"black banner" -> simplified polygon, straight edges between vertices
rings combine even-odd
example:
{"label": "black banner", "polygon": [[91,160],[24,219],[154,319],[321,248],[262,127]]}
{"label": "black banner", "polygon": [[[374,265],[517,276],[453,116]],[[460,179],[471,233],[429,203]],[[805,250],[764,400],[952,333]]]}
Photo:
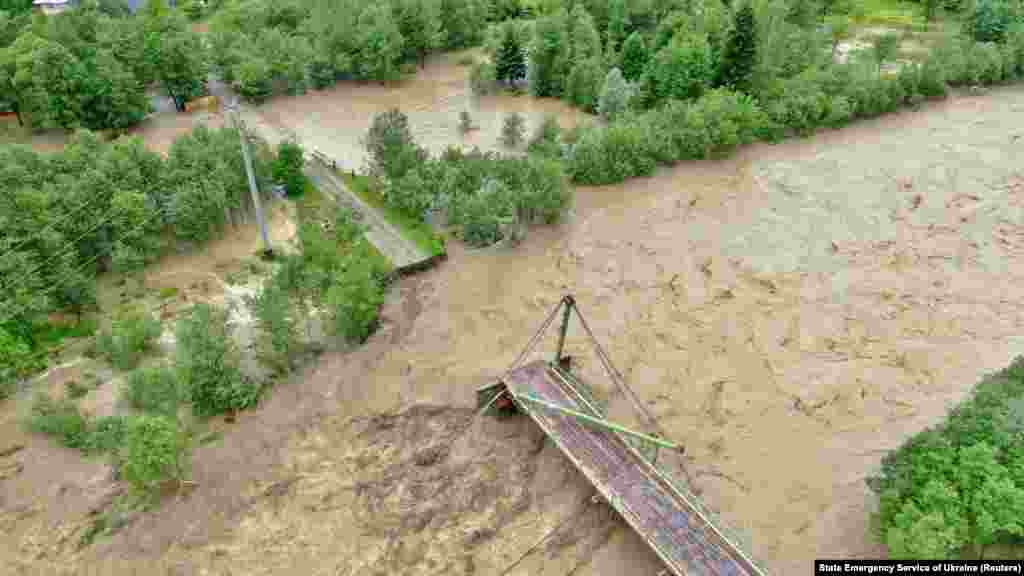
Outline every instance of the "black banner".
{"label": "black banner", "polygon": [[939,575],[1008,574],[1024,575],[1024,561],[1018,560],[1001,561],[997,560],[959,561],[933,560],[815,560],[815,576],[838,575],[852,575],[924,574]]}

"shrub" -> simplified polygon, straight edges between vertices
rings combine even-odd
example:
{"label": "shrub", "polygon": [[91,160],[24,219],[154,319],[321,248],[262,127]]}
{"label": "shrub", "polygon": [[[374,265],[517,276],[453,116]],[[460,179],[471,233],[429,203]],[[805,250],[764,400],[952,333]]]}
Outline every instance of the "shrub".
{"label": "shrub", "polygon": [[492,62],[486,61],[484,62],[479,62],[472,67],[469,78],[470,88],[474,95],[485,95],[493,93],[497,87],[497,72],[495,66]]}
{"label": "shrub", "polygon": [[173,370],[166,366],[159,365],[150,367],[141,368],[131,373],[125,382],[122,395],[131,407],[138,410],[176,417],[181,399],[181,392]]}
{"label": "shrub", "polygon": [[604,120],[613,120],[628,108],[633,96],[633,89],[625,80],[619,68],[612,68],[605,77],[598,102],[597,111]]}
{"label": "shrub", "polygon": [[644,103],[648,106],[652,106],[661,101],[671,98],[683,100],[699,97],[710,85],[713,78],[713,69],[710,46],[704,37],[690,37],[685,39],[674,39],[669,45],[657,52],[649,63],[641,81],[641,92]]}
{"label": "shrub", "polygon": [[120,474],[133,490],[144,493],[153,491],[169,480],[180,480],[184,478],[188,445],[185,433],[174,419],[159,415],[139,415],[129,420],[125,433],[125,442],[123,459]]}
{"label": "shrub", "polygon": [[725,156],[739,145],[747,144],[753,141],[766,122],[764,114],[752,97],[720,88],[712,91],[693,103],[687,111],[686,128],[692,135],[695,141],[700,141],[702,133],[706,138],[700,158]]}
{"label": "shrub", "polygon": [[925,98],[942,98],[947,95],[948,89],[945,70],[941,62],[938,57],[929,55],[921,65],[919,72],[919,82],[918,84],[920,92]]}
{"label": "shrub", "polygon": [[605,71],[601,62],[595,58],[589,58],[578,63],[572,68],[568,76],[565,96],[572,105],[591,113],[596,111],[601,88],[605,75]]}
{"label": "shrub", "polygon": [[56,437],[61,444],[67,447],[77,449],[85,449],[89,446],[90,436],[90,425],[88,420],[80,411],[76,403],[68,399],[54,400],[48,395],[44,393],[38,393],[34,398],[27,423],[30,430],[36,432]]}
{"label": "shrub", "polygon": [[17,381],[31,370],[37,358],[32,355],[31,348],[26,343],[0,328],[0,401],[14,392]]}
{"label": "shrub", "polygon": [[523,161],[521,192],[518,199],[517,211],[520,220],[527,222],[538,222],[546,224],[552,224],[558,221],[571,202],[572,195],[567,178],[560,162],[548,159],[531,158]]}
{"label": "shrub", "polygon": [[899,34],[895,33],[885,33],[873,36],[872,41],[872,53],[878,65],[890,60],[897,54],[901,39]]}
{"label": "shrub", "polygon": [[652,174],[655,166],[653,157],[648,154],[644,132],[641,128],[620,121],[603,128],[595,128],[584,132],[580,139],[574,146],[569,161],[568,172],[575,183],[599,185],[620,182],[627,178]]}
{"label": "shrub", "polygon": [[175,367],[178,379],[189,400],[196,415],[206,417],[230,411],[240,410],[255,405],[260,395],[260,387],[243,376],[239,367],[239,353],[231,337],[226,312],[202,303],[194,306],[186,316],[179,320],[176,331],[177,343]]}
{"label": "shrub", "polygon": [[975,71],[972,76],[976,79],[976,84],[987,85],[999,84],[1004,78],[1004,69],[1003,54],[999,46],[991,42],[977,43],[972,47],[969,57],[969,65]]}
{"label": "shrub", "polygon": [[370,172],[376,176],[396,180],[402,177],[410,170],[426,160],[428,154],[414,142],[409,125],[407,116],[395,107],[374,117],[372,124],[363,142],[369,154]]}
{"label": "shrub", "polygon": [[721,83],[729,86],[737,90],[747,91],[751,88],[753,71],[757,61],[757,27],[755,19],[754,9],[751,2],[747,1],[735,13],[733,26],[730,31],[723,55],[720,73]]}
{"label": "shrub", "polygon": [[969,550],[983,556],[986,546],[1008,536],[1024,537],[1024,451],[1022,447],[1020,421],[1024,405],[1024,360],[1019,358],[1004,371],[985,378],[968,398],[950,412],[946,421],[914,436],[884,458],[879,473],[868,479],[868,484],[879,497],[879,508],[873,519],[874,533],[888,548],[893,558],[923,557],[952,559]]}
{"label": "shrub", "polygon": [[504,228],[513,222],[515,214],[511,193],[507,185],[497,179],[489,179],[478,192],[467,199],[462,208],[462,240],[471,246],[480,247],[489,245],[499,241],[504,237]]}
{"label": "shrub", "polygon": [[123,445],[127,427],[127,422],[125,418],[120,416],[108,416],[97,419],[93,424],[86,450],[95,454],[105,453],[109,454],[116,453]]}
{"label": "shrub", "polygon": [[266,100],[272,93],[272,71],[270,66],[264,58],[249,53],[235,67],[233,73],[235,90],[245,99],[255,103],[260,103]]}
{"label": "shrub", "polygon": [[363,343],[376,327],[379,309],[384,300],[382,287],[375,277],[368,263],[349,258],[335,275],[333,284],[325,297],[331,321],[332,332],[342,336],[352,342]]}
{"label": "shrub", "polygon": [[256,326],[259,332],[256,343],[258,358],[274,370],[281,372],[290,372],[292,368],[292,360],[300,346],[299,331],[300,318],[298,318],[288,292],[274,282],[268,282],[252,302],[252,308],[256,321]]}
{"label": "shrub", "polygon": [[522,142],[525,136],[525,120],[521,114],[514,112],[506,115],[503,124],[501,139],[501,143],[508,148],[514,148]]}
{"label": "shrub", "polygon": [[97,352],[121,370],[129,370],[135,367],[141,358],[152,346],[161,333],[161,326],[159,321],[147,312],[135,310],[130,310],[114,320],[108,328],[101,330],[97,336],[96,343]]}
{"label": "shrub", "polygon": [[642,75],[646,67],[648,60],[648,54],[645,39],[638,31],[634,31],[627,38],[624,43],[622,48],[621,63],[622,74],[625,79],[632,82],[638,81]]}
{"label": "shrub", "polygon": [[275,181],[284,184],[288,197],[298,197],[304,192],[306,180],[303,170],[304,165],[303,150],[298,143],[283,140],[278,147],[277,156],[272,165],[272,174]]}
{"label": "shrub", "polygon": [[976,42],[1004,42],[1013,21],[1014,15],[1010,5],[1006,0],[976,0],[973,4],[973,9],[967,16],[964,23],[965,31],[972,36]]}
{"label": "shrub", "polygon": [[528,143],[527,151],[532,154],[537,154],[549,157],[559,157],[561,153],[560,137],[562,132],[557,120],[553,115],[545,115],[540,125]]}

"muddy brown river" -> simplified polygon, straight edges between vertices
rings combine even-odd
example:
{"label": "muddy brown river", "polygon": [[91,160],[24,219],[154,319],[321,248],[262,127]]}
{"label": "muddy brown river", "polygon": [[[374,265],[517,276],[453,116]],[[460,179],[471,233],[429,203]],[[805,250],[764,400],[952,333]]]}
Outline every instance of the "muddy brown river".
{"label": "muddy brown river", "polygon": [[[564,519],[587,493],[586,483],[523,422],[483,422],[469,438],[452,432],[469,420],[476,387],[502,374],[562,295],[572,293],[609,355],[670,436],[688,449],[688,469],[707,504],[750,536],[753,554],[778,575],[808,574],[814,558],[876,556],[883,552],[866,534],[874,497],[863,484],[886,452],[937,420],[985,373],[1000,369],[1024,350],[1024,165],[1024,89],[1010,88],[975,97],[961,97],[802,140],[748,147],[726,160],[683,164],[648,178],[604,188],[578,188],[576,207],[564,225],[534,230],[520,247],[469,252],[454,246],[448,263],[402,285],[385,307],[384,329],[369,342],[367,355],[324,359],[309,377],[323,379],[330,414],[304,424],[283,449],[281,469],[291,482],[279,493],[248,499],[221,536],[201,545],[175,542],[170,548],[125,547],[145,537],[125,535],[78,559],[82,566],[107,566],[119,547],[141,570],[152,560],[198,574],[500,574]],[[508,574],[552,575],[657,574],[655,557],[621,522],[599,510],[589,512]],[[337,87],[320,119],[285,112],[324,95],[279,100],[269,105],[281,122],[319,142],[347,141],[365,111],[383,109],[405,98],[376,87]],[[457,119],[458,105],[429,109],[426,100],[447,101],[441,86],[425,100],[410,94],[414,130],[433,146],[445,142]],[[583,358],[583,375],[610,394],[616,420],[635,422],[627,401],[613,393],[576,325],[569,337],[568,352]],[[450,64],[428,84],[466,73]],[[450,80],[456,100],[463,84]]]}

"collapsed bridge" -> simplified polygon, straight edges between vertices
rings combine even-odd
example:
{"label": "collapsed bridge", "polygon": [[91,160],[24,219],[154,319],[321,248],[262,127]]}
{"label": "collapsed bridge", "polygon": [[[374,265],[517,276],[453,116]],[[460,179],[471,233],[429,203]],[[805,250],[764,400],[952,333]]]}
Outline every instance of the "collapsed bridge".
{"label": "collapsed bridge", "polygon": [[[570,372],[571,359],[562,356],[570,315],[574,311],[597,350],[599,357],[616,384],[623,388],[641,411],[653,421],[611,364],[576,307],[572,297],[567,295],[553,311],[517,361],[501,380],[478,389],[478,401],[485,411],[492,406],[504,411],[518,411],[528,415],[606,500],[647,543],[673,573],[679,576],[767,576],[767,572],[755,563],[744,548],[739,537],[724,527],[689,490],[672,480],[668,472],[657,464],[658,448],[682,452],[682,448],[658,436],[637,432],[608,421],[603,407],[586,384]],[[560,307],[564,309],[555,362],[539,360],[518,366],[550,325]]]}

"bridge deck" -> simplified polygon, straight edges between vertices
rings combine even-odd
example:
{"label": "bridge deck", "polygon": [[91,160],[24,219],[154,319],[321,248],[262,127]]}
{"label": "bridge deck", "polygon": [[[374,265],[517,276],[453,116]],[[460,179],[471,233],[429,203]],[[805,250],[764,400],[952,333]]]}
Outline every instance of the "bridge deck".
{"label": "bridge deck", "polygon": [[545,361],[537,361],[516,369],[504,382],[521,408],[538,424],[604,497],[649,544],[673,572],[679,576],[763,576],[763,572],[697,508],[664,477],[662,473],[617,434],[582,423],[574,418],[519,398],[522,393],[529,393],[555,404],[601,417],[584,396],[564,384]]}

